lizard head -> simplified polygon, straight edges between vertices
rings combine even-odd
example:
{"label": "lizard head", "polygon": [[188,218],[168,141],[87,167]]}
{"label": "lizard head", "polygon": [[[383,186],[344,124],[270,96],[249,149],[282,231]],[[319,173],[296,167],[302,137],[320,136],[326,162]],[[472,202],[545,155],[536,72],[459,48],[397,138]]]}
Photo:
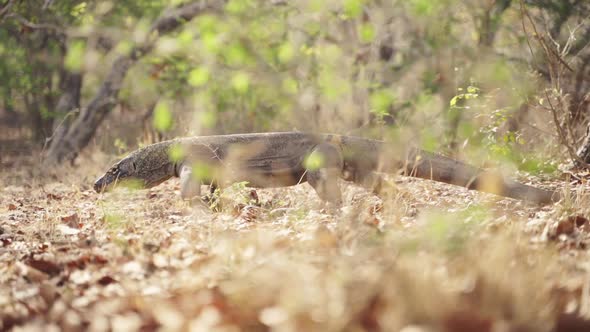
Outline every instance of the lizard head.
{"label": "lizard head", "polygon": [[149,188],[157,185],[175,175],[175,167],[174,163],[170,161],[168,152],[171,141],[167,141],[147,146],[135,151],[111,166],[109,170],[94,183],[94,190],[99,193],[110,189],[121,183],[130,182],[143,188]]}

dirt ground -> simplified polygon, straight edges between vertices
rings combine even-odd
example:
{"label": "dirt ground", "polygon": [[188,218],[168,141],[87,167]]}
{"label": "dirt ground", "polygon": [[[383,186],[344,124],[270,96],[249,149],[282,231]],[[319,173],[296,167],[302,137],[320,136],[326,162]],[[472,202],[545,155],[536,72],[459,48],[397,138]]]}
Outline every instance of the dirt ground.
{"label": "dirt ground", "polygon": [[[0,185],[0,330],[37,331],[133,331],[138,330],[243,331],[590,331],[590,268],[588,252],[588,199],[581,198],[551,206],[539,207],[430,181],[389,177],[399,190],[389,197],[379,198],[354,185],[343,184],[345,205],[339,209],[326,208],[307,184],[289,188],[254,190],[237,185],[222,192],[218,205],[192,207],[178,198],[178,180],[173,180],[150,190],[121,189],[101,195],[91,190],[92,182],[112,159],[100,154],[82,156],[78,165],[55,176],[42,175],[33,167],[36,156],[3,157]],[[538,179],[520,179],[537,183]]]}

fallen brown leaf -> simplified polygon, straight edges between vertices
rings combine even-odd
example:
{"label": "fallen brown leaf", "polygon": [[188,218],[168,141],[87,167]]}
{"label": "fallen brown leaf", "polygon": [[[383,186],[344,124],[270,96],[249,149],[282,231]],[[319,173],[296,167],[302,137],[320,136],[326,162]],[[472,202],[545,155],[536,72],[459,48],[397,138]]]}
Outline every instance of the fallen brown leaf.
{"label": "fallen brown leaf", "polygon": [[115,282],[117,282],[113,277],[106,275],[97,280],[98,284],[105,286]]}
{"label": "fallen brown leaf", "polygon": [[45,273],[33,267],[20,262],[16,262],[16,268],[17,268],[21,276],[24,277],[33,282],[38,283],[42,281],[46,280],[50,277]]}
{"label": "fallen brown leaf", "polygon": [[472,331],[487,332],[492,331],[493,323],[492,319],[488,317],[483,316],[475,311],[463,310],[455,311],[451,313],[445,318],[443,323],[445,330],[450,332],[463,331]]}
{"label": "fallen brown leaf", "polygon": [[39,259],[31,258],[27,260],[24,263],[30,266],[51,276],[57,275],[58,274],[62,271],[63,267],[59,264],[58,263],[43,259]]}
{"label": "fallen brown leaf", "polygon": [[68,226],[72,228],[81,228],[82,224],[80,223],[80,219],[77,213],[75,212],[69,215],[61,217],[61,221],[65,223]]}
{"label": "fallen brown leaf", "polygon": [[576,229],[587,230],[589,222],[585,217],[578,215],[574,216],[570,216],[558,222],[553,235],[557,237],[561,235],[569,235],[573,234]]}

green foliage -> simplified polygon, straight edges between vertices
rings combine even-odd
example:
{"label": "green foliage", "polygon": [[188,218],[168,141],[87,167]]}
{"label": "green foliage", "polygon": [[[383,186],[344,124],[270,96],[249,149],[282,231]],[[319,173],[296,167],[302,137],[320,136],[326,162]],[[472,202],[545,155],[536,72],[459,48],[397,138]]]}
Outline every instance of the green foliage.
{"label": "green foliage", "polygon": [[554,173],[557,169],[556,162],[537,157],[535,153],[521,149],[526,146],[526,142],[520,133],[511,131],[505,131],[501,134],[501,127],[506,125],[510,118],[509,112],[505,109],[499,109],[491,112],[489,125],[482,127],[479,131],[485,135],[484,146],[489,152],[493,159],[508,161],[517,165],[518,169],[534,174],[549,173]]}
{"label": "green foliage", "polygon": [[[557,168],[555,162],[544,160],[528,148],[526,142],[521,133],[509,130],[508,124],[512,116],[510,111],[505,108],[490,110],[489,102],[494,97],[490,95],[482,95],[481,89],[471,84],[464,89],[459,87],[458,92],[450,101],[448,117],[450,121],[459,121],[457,128],[457,140],[462,141],[468,141],[472,147],[480,150],[480,154],[484,154],[486,159],[506,162],[516,165],[518,169],[534,174],[554,172]],[[475,125],[471,118],[475,118],[484,124]]]}
{"label": "green foliage", "polygon": [[87,7],[88,3],[86,2],[81,2],[77,4],[73,6],[73,7],[70,11],[70,15],[73,17],[78,18],[84,15],[87,11]]}
{"label": "green foliage", "polygon": [[55,117],[61,117],[66,114],[56,112],[57,103],[66,86],[62,80],[64,71],[88,73],[88,78],[83,81],[90,94],[100,81],[101,77],[95,77],[95,73],[106,74],[105,66],[109,63],[101,63],[104,53],[108,53],[110,49],[95,48],[100,37],[116,46],[121,53],[128,52],[132,40],[127,32],[129,28],[128,22],[138,21],[143,17],[153,18],[160,14],[162,9],[170,3],[166,0],[140,1],[119,1],[115,4],[111,1],[93,1],[66,0],[49,2],[47,7],[35,1],[18,1],[7,7],[8,11],[0,24],[0,90],[0,108],[7,107],[17,112],[26,112],[31,120],[31,127],[34,137],[43,139],[51,135],[52,123]]}
{"label": "green foliage", "polygon": [[[536,158],[528,150],[521,132],[506,132],[507,120],[522,98],[535,93],[534,79],[514,79],[526,71],[495,48],[480,54],[477,37],[485,35],[480,24],[488,16],[499,46],[514,45],[514,57],[519,58],[519,49],[527,46],[519,25],[512,20],[504,20],[500,8],[513,16],[519,14],[503,0],[486,13],[484,7],[453,0],[409,0],[395,4],[371,0],[268,2],[249,0],[230,0],[221,11],[209,11],[185,23],[178,29],[154,38],[155,43],[133,68],[119,96],[133,110],[139,110],[160,98],[152,123],[155,129],[170,136],[191,133],[290,130],[353,132],[357,131],[378,132],[398,131],[421,137],[423,146],[435,150],[452,140],[467,151],[483,147],[485,157],[509,159],[523,169],[535,169]],[[12,8],[30,23],[53,25],[59,29],[28,29],[16,20],[7,18],[0,31],[0,106],[38,115],[48,122],[56,116],[55,107],[62,93],[60,79],[63,69],[83,73],[83,100],[87,101],[94,93],[117,56],[125,55],[145,39],[154,21],[165,9],[187,3],[183,0],[97,1],[66,0],[57,2],[42,10],[33,2],[21,1]],[[59,36],[59,31],[68,31],[68,37]],[[457,86],[465,88],[454,93]],[[445,124],[452,128],[445,132]]]}
{"label": "green foliage", "polygon": [[[468,86],[467,88],[467,92],[465,93],[461,93],[455,96],[451,99],[449,104],[452,109],[457,109],[460,107],[456,104],[460,101],[474,99],[479,97],[479,89],[476,87],[472,86]],[[458,89],[460,92],[464,89],[460,88]]]}
{"label": "green foliage", "polygon": [[127,150],[128,152],[128,147],[126,143],[122,140],[120,138],[116,138],[114,142],[114,146],[117,148],[118,154],[121,154],[126,152]]}

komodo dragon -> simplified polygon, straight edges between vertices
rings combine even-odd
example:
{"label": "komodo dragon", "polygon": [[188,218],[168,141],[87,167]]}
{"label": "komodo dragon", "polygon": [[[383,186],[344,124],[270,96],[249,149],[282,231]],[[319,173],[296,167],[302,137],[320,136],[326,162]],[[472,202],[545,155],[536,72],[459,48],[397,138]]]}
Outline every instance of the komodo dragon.
{"label": "komodo dragon", "polygon": [[[146,146],[133,152],[111,167],[93,186],[96,191],[101,192],[124,180],[131,179],[139,180],[144,187],[153,187],[173,177],[180,177],[182,199],[199,198],[201,184],[220,186],[239,181],[247,181],[250,187],[274,187],[295,185],[307,181],[316,191],[320,198],[326,201],[339,203],[341,195],[337,177],[363,185],[378,193],[382,188],[383,182],[379,173],[399,173],[410,176],[442,182],[540,204],[555,202],[561,198],[559,194],[519,183],[444,156],[416,149],[409,150],[402,156],[394,151],[386,142],[358,137],[327,134],[313,134],[298,132],[277,132],[193,137],[170,140]],[[179,151],[182,158],[170,158]]]}

